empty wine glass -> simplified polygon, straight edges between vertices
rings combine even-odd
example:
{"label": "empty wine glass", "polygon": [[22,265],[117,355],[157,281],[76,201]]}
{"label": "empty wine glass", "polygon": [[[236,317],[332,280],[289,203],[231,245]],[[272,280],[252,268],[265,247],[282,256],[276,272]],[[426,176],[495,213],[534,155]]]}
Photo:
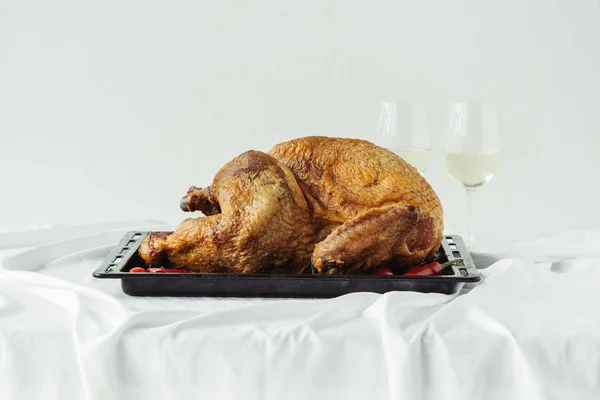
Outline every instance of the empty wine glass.
{"label": "empty wine glass", "polygon": [[450,175],[463,184],[466,190],[468,200],[467,223],[467,244],[472,247],[474,242],[473,223],[472,219],[475,191],[479,187],[488,182],[500,167],[502,154],[500,125],[497,112],[493,106],[477,102],[459,102],[452,104],[448,131],[445,136],[443,150],[446,168]]}
{"label": "empty wine glass", "polygon": [[428,167],[431,155],[431,146],[426,113],[422,104],[417,102],[383,102],[381,106],[378,128],[376,132],[371,138],[374,143],[380,146],[387,148],[397,154],[414,167],[422,174]]}

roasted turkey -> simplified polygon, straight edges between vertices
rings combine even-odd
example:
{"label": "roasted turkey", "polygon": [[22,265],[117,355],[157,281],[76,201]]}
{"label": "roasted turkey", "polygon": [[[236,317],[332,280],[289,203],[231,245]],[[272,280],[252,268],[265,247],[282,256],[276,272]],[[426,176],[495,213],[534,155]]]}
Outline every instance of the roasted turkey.
{"label": "roasted turkey", "polygon": [[388,262],[400,265],[414,265],[430,259],[440,246],[443,232],[443,212],[439,199],[430,185],[414,168],[390,151],[363,140],[322,137],[297,138],[277,145],[268,152],[248,151],[233,159],[218,171],[211,186],[203,188],[191,187],[180,203],[184,211],[202,211],[206,217],[185,219],[173,233],[150,233],[139,248],[140,257],[150,266],[182,267],[199,272],[223,272],[238,273],[275,272],[302,273],[312,271],[322,274],[359,273]]}

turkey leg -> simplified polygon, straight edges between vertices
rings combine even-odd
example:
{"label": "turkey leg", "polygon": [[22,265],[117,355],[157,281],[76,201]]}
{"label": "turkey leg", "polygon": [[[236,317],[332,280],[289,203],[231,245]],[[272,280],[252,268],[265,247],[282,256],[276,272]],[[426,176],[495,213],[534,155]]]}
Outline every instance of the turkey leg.
{"label": "turkey leg", "polygon": [[351,219],[334,229],[326,239],[316,245],[312,258],[312,265],[318,274],[331,274],[356,273],[370,269],[384,262],[396,257],[402,260],[402,264],[407,265],[420,262],[425,258],[433,255],[441,243],[433,244],[440,239],[436,232],[436,221],[419,207],[411,205],[393,204],[369,210]]}

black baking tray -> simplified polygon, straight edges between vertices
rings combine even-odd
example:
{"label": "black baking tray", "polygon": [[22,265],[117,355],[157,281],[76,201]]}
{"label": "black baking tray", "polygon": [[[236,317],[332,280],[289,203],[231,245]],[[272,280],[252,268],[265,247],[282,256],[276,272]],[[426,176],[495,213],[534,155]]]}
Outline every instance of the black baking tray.
{"label": "black baking tray", "polygon": [[92,275],[97,278],[121,279],[122,290],[127,294],[134,296],[189,296],[212,297],[266,297],[289,298],[330,298],[354,292],[368,292],[381,293],[396,291],[434,292],[448,294],[458,291],[464,283],[480,281],[479,273],[461,237],[457,235],[444,236],[442,244],[435,257],[436,261],[443,262],[455,259],[462,259],[456,264],[443,270],[443,274],[436,276],[413,276],[395,275],[391,276],[359,275],[266,274],[188,273],[130,273],[130,269],[136,266],[143,266],[137,251],[143,239],[147,236],[149,232],[128,232]]}

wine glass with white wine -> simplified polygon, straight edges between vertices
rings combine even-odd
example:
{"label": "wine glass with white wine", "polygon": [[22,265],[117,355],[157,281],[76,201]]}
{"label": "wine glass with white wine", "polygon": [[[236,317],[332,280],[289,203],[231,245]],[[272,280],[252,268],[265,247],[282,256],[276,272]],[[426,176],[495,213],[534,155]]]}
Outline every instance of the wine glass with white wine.
{"label": "wine glass with white wine", "polygon": [[422,104],[417,102],[383,102],[381,106],[378,129],[375,135],[371,138],[374,143],[380,146],[387,148],[397,154],[423,174],[427,168],[429,164],[431,156],[431,148],[430,137],[428,129],[426,112]]}
{"label": "wine glass with white wine", "polygon": [[457,102],[452,105],[448,132],[445,137],[443,150],[446,168],[450,175],[463,184],[466,190],[468,199],[467,230],[467,244],[472,247],[474,243],[473,224],[472,216],[475,190],[489,181],[500,167],[502,154],[501,137],[498,115],[494,107],[488,104],[475,102]]}

